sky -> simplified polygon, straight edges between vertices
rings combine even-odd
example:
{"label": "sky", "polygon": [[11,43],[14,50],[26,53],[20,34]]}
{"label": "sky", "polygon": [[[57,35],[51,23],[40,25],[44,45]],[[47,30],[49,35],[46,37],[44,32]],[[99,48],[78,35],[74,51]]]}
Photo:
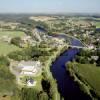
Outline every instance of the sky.
{"label": "sky", "polygon": [[0,0],[0,13],[100,13],[100,0]]}

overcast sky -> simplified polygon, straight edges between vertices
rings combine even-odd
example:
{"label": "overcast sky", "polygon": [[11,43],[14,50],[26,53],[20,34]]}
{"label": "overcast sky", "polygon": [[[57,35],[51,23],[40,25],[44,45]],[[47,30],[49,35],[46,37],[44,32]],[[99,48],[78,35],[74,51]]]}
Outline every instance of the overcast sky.
{"label": "overcast sky", "polygon": [[68,12],[77,13],[75,12],[79,13],[77,12],[82,13],[100,13],[100,0],[0,0],[0,13],[13,13],[11,12],[16,13],[70,13]]}

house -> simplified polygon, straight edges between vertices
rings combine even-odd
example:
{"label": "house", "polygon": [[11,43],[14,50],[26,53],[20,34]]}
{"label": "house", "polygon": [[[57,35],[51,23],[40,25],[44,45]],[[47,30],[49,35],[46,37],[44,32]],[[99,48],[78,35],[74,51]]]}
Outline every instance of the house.
{"label": "house", "polygon": [[20,75],[24,75],[29,76],[36,75],[41,69],[41,65],[40,61],[21,61],[18,65],[18,69],[20,69]]}
{"label": "house", "polygon": [[37,27],[33,29],[32,32],[32,37],[37,41],[41,42],[42,40],[46,40],[46,35],[47,37],[46,33],[47,35],[47,31],[43,28],[39,26],[35,26]]}
{"label": "house", "polygon": [[62,47],[65,43],[65,39],[62,38],[52,37],[49,36],[48,42],[49,41],[50,41],[49,46],[54,47],[58,47],[56,48]]}
{"label": "house", "polygon": [[35,86],[36,85],[36,81],[35,81],[31,79],[30,78],[27,82],[27,86],[32,87],[30,86]]}
{"label": "house", "polygon": [[88,47],[90,50],[95,48],[91,43]]}
{"label": "house", "polygon": [[22,41],[20,45],[22,46],[20,47],[27,47],[29,45],[34,46],[38,43],[33,39],[31,38],[33,37],[26,35],[20,39],[22,40]]}
{"label": "house", "polygon": [[99,59],[99,56],[91,56],[91,60],[92,59],[96,61]]}
{"label": "house", "polygon": [[26,43],[27,42],[31,39],[31,36],[27,36],[27,35],[23,37],[22,36],[21,40]]}

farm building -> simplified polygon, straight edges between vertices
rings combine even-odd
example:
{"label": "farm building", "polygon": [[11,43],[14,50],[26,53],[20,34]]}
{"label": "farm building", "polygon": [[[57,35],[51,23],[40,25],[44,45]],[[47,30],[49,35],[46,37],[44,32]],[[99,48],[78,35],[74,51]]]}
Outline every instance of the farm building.
{"label": "farm building", "polygon": [[37,74],[41,69],[41,65],[40,61],[21,61],[18,65],[19,70],[20,68],[20,75],[24,75],[29,76]]}

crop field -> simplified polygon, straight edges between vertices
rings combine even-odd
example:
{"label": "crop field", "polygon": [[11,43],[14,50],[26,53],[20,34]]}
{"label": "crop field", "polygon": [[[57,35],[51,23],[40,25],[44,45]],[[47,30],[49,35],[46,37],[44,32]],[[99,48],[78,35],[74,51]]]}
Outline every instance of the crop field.
{"label": "crop field", "polygon": [[98,95],[100,95],[100,67],[96,67],[96,65],[88,64],[77,64],[76,68],[74,69],[78,71],[77,75],[78,74],[81,75],[82,78],[86,80],[89,85],[93,88]]}
{"label": "crop field", "polygon": [[25,33],[20,31],[1,31],[0,29],[0,37],[4,36],[13,37],[21,37],[25,35]]}

